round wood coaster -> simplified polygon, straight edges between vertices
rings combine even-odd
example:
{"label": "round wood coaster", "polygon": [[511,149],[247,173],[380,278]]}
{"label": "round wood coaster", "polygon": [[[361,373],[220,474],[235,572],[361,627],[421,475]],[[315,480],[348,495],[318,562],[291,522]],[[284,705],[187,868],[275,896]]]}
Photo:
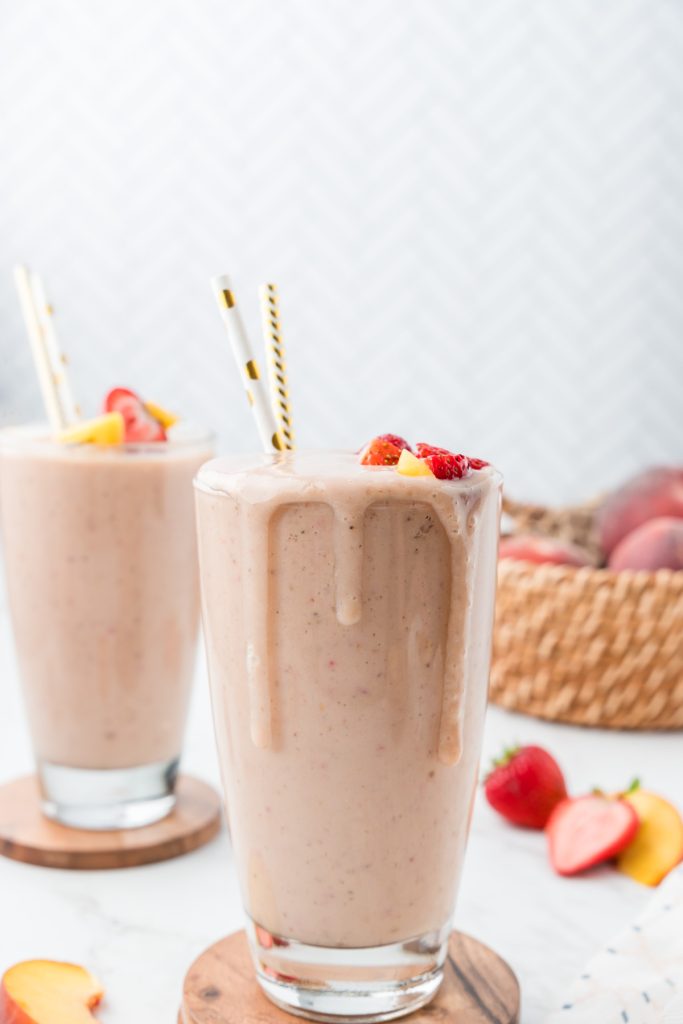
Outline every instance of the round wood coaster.
{"label": "round wood coaster", "polygon": [[[432,1002],[408,1016],[409,1024],[515,1024],[519,1021],[520,993],[516,976],[506,962],[490,949],[470,936],[455,931],[451,936],[443,983]],[[257,984],[244,930],[232,934],[208,948],[191,966],[184,980],[183,1000],[177,1024],[277,1024],[294,1018],[271,1003]]]}
{"label": "round wood coaster", "polygon": [[210,785],[192,777],[180,775],[176,786],[177,800],[174,809],[167,817],[153,824],[139,828],[113,831],[90,831],[63,826],[45,817],[41,810],[38,783],[35,775],[20,778],[0,787],[0,854],[11,859],[47,867],[71,869],[107,869],[137,866],[169,859],[191,851],[209,842],[220,830],[221,801],[217,793]]}

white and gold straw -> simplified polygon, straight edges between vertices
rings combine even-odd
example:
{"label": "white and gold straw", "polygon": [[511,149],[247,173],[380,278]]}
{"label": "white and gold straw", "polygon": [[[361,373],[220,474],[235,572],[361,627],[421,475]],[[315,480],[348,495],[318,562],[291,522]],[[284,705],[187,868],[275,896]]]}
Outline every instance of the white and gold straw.
{"label": "white and gold straw", "polygon": [[260,286],[259,293],[263,331],[266,349],[266,361],[270,391],[271,404],[281,434],[284,439],[287,449],[295,449],[287,375],[285,354],[281,326],[277,285],[270,283]]}
{"label": "white and gold straw", "polygon": [[51,428],[55,432],[62,430],[67,424],[63,416],[52,371],[45,344],[40,320],[32,286],[31,275],[26,266],[14,266],[14,276],[40,387],[41,393]]}
{"label": "white and gold straw", "polygon": [[263,447],[266,452],[281,451],[285,449],[285,442],[278,428],[274,413],[269,402],[266,388],[260,374],[232,288],[230,278],[226,275],[220,275],[212,278],[211,282],[227,332],[235,359],[254,415]]}
{"label": "white and gold straw", "polygon": [[47,299],[44,283],[40,275],[30,271],[30,282],[42,335],[44,347],[56,393],[60,411],[60,418],[66,427],[75,424],[80,418],[79,410],[74,400],[68,376],[67,359],[60,347],[54,321],[54,309]]}

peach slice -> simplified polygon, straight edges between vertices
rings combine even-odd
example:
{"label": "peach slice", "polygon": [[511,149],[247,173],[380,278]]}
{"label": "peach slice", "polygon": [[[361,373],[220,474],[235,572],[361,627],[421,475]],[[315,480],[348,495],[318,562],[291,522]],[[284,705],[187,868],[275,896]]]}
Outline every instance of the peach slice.
{"label": "peach slice", "polygon": [[88,443],[104,445],[117,445],[122,443],[124,439],[125,429],[124,419],[120,412],[110,412],[90,420],[77,423],[58,434],[58,440],[64,443]]}
{"label": "peach slice", "polygon": [[173,413],[154,403],[149,401],[144,401],[143,405],[146,411],[166,429],[170,428],[178,422],[179,417]]}
{"label": "peach slice", "polygon": [[8,969],[3,976],[0,988],[0,1024],[96,1024],[96,1019],[89,1011],[102,1000],[104,991],[98,980],[84,968],[75,964],[42,960],[21,962]]}
{"label": "peach slice", "polygon": [[640,826],[633,840],[617,859],[618,870],[644,885],[655,886],[683,859],[683,820],[675,807],[658,795],[641,789],[624,796],[634,808],[640,820]]}
{"label": "peach slice", "polygon": [[400,474],[413,477],[424,476],[428,476],[433,477],[434,475],[426,462],[418,458],[411,452],[407,449],[403,449],[396,467],[397,470]]}

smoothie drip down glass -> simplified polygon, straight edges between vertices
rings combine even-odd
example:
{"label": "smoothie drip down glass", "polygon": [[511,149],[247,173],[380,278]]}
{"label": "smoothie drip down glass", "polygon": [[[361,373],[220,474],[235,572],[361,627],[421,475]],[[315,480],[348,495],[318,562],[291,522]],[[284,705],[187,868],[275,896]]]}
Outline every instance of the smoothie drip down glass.
{"label": "smoothie drip down glass", "polygon": [[203,612],[217,742],[238,871],[249,922],[249,939],[259,981],[271,999],[288,1010],[316,1019],[389,1019],[428,1002],[440,983],[475,789],[489,671],[500,503],[500,477],[488,467],[458,481],[402,477],[392,468],[362,468],[354,455],[339,453],[288,453],[215,460],[202,468],[196,481]]}

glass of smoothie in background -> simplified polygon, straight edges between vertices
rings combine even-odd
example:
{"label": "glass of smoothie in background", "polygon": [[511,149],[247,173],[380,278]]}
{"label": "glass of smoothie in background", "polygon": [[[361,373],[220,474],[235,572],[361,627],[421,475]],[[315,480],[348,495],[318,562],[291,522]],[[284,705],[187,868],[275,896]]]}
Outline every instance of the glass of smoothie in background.
{"label": "glass of smoothie in background", "polygon": [[4,430],[0,440],[0,506],[8,591],[17,655],[45,813],[66,825],[89,829],[139,827],[164,817],[171,810],[195,658],[198,623],[198,590],[192,477],[213,450],[209,435],[185,430],[175,439],[120,444],[64,443],[51,437],[48,428]]}
{"label": "glass of smoothie in background", "polygon": [[259,983],[272,1000],[287,1010],[316,1019],[389,1019],[427,1003],[440,984],[474,797],[487,692],[494,603],[501,477],[485,463],[457,479],[402,475],[394,466],[363,466],[351,453],[291,453],[215,459],[200,470],[196,481],[202,602],[217,743],[237,867],[248,920],[249,941]]}

